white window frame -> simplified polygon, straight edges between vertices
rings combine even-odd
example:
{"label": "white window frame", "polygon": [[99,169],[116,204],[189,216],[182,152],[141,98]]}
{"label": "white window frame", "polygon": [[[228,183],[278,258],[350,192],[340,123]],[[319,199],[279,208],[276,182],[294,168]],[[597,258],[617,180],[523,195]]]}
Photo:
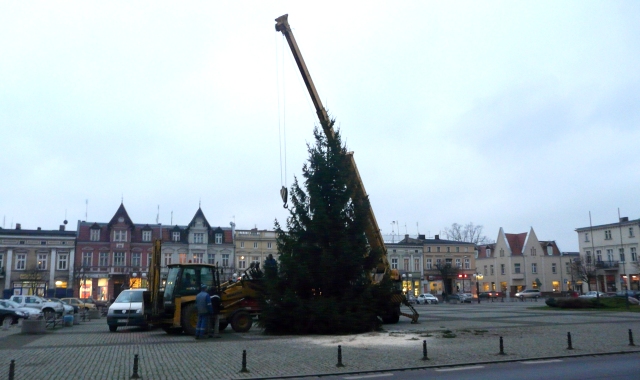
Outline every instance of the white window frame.
{"label": "white window frame", "polygon": [[99,252],[99,267],[103,267],[102,268],[110,266],[109,265],[109,252]]}
{"label": "white window frame", "polygon": [[193,240],[194,244],[203,244],[204,242],[204,233],[194,233],[193,236]]}
{"label": "white window frame", "polygon": [[85,267],[91,267],[92,265],[93,252],[91,251],[84,251],[82,254],[82,266]]}
{"label": "white window frame", "polygon": [[198,264],[202,264],[204,259],[204,252],[195,252],[197,253],[193,253],[193,263]]}
{"label": "white window frame", "polygon": [[552,263],[552,267],[551,265],[552,270],[552,274],[556,274],[557,272],[557,267],[556,263]]}
{"label": "white window frame", "polygon": [[414,272],[419,272],[420,270],[420,262],[419,258],[414,258]]}
{"label": "white window frame", "polygon": [[505,264],[500,264],[501,275],[505,275]]}
{"label": "white window frame", "polygon": [[99,241],[100,239],[100,229],[95,229],[95,228],[90,230],[90,241]]}
{"label": "white window frame", "polygon": [[142,261],[142,253],[140,252],[132,252],[131,255],[131,266],[134,267],[141,267]]}
{"label": "white window frame", "polygon": [[258,242],[254,242],[253,244],[253,248],[256,249],[258,248]]}
{"label": "white window frame", "polygon": [[518,274],[522,273],[521,270],[521,264],[519,263],[514,263],[514,274]]}
{"label": "white window frame", "polygon": [[0,253],[0,269],[4,269],[4,254],[2,253]]}
{"label": "white window frame", "polygon": [[223,240],[223,236],[222,233],[216,233],[215,236],[215,244],[222,244]]}
{"label": "white window frame", "polygon": [[113,241],[116,242],[126,242],[127,240],[127,230],[113,230],[114,234]]}
{"label": "white window frame", "polygon": [[229,265],[229,254],[222,254],[222,266],[224,267],[228,267]]}
{"label": "white window frame", "polygon": [[633,262],[637,262],[637,256],[636,247],[632,247],[630,248],[631,260]]}
{"label": "white window frame", "polygon": [[605,230],[605,240],[612,240],[612,237],[611,230]]}
{"label": "white window frame", "polygon": [[126,263],[126,253],[122,251],[114,251],[113,254],[113,258],[112,262],[114,267],[124,267]]}
{"label": "white window frame", "polygon": [[465,258],[464,261],[464,269],[470,269],[470,260],[469,258]]}
{"label": "white window frame", "polygon": [[57,264],[56,270],[68,270],[69,254],[67,253],[58,253]]}
{"label": "white window frame", "polygon": [[37,270],[47,270],[48,266],[47,265],[48,258],[48,254],[43,253],[39,253],[37,256]]}
{"label": "white window frame", "polygon": [[165,267],[171,264],[172,262],[172,254],[170,253],[165,253],[164,256],[164,265]]}
{"label": "white window frame", "polygon": [[207,263],[213,265],[215,265],[215,253],[208,253],[207,256]]}
{"label": "white window frame", "polygon": [[144,230],[146,231],[142,231],[142,241],[146,242],[150,242],[152,237],[152,231],[150,230]]}
{"label": "white window frame", "polygon": [[244,248],[245,246],[244,241],[241,241],[240,244],[240,248]]}
{"label": "white window frame", "polygon": [[272,242],[267,242],[267,249],[272,249]]}
{"label": "white window frame", "polygon": [[238,268],[241,269],[246,269],[246,261],[245,256],[241,256],[238,261]]}
{"label": "white window frame", "polygon": [[25,270],[26,268],[26,259],[27,255],[25,254],[16,254],[15,270]]}
{"label": "white window frame", "polygon": [[391,259],[391,269],[396,269],[397,271],[398,267],[398,259],[399,258],[395,257]]}
{"label": "white window frame", "polygon": [[462,262],[460,258],[456,258],[455,261],[456,259],[456,267],[458,268],[462,268]]}
{"label": "white window frame", "polygon": [[432,270],[432,260],[431,258],[427,258],[426,263],[426,269],[430,270],[431,268]]}
{"label": "white window frame", "polygon": [[537,274],[537,263],[532,263],[531,266],[532,274]]}
{"label": "white window frame", "polygon": [[179,242],[180,240],[180,232],[178,231],[174,231],[172,234],[172,241],[175,242]]}

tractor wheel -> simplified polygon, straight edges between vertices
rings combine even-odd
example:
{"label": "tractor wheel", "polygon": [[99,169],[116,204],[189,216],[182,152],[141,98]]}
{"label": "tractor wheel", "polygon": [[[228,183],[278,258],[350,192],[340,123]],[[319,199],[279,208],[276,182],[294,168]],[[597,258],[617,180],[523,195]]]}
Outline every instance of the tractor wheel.
{"label": "tractor wheel", "polygon": [[400,312],[399,307],[395,307],[391,309],[393,310],[388,310],[387,314],[381,316],[382,322],[385,324],[397,324],[400,318]]}
{"label": "tractor wheel", "polygon": [[109,325],[109,331],[112,332],[116,332],[118,327],[117,325]]}
{"label": "tractor wheel", "polygon": [[185,334],[190,335],[195,335],[197,326],[198,318],[198,314],[196,304],[194,303],[189,304],[183,309],[182,314],[181,323]]}
{"label": "tractor wheel", "polygon": [[249,313],[241,311],[233,315],[231,323],[232,328],[236,332],[245,332],[249,331],[252,325],[252,319]]}
{"label": "tractor wheel", "polygon": [[228,325],[228,322],[220,322],[219,325],[219,331],[223,331]]}

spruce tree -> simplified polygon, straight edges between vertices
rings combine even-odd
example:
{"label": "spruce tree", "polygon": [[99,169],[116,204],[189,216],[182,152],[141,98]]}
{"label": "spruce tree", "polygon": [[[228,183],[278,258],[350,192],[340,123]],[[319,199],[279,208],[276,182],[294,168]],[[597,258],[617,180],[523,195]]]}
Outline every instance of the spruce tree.
{"label": "spruce tree", "polygon": [[371,252],[365,234],[366,212],[370,206],[368,199],[355,199],[351,191],[353,177],[347,162],[346,147],[342,146],[339,132],[335,132],[335,139],[328,139],[317,127],[314,131],[315,145],[307,144],[309,159],[302,169],[305,191],[296,178],[291,188],[289,214],[286,232],[276,220],[275,225],[279,255],[278,271],[265,277],[266,293],[260,322],[267,333],[314,334],[354,333],[368,331],[379,327],[380,287],[372,285],[368,275],[379,261],[382,252]]}

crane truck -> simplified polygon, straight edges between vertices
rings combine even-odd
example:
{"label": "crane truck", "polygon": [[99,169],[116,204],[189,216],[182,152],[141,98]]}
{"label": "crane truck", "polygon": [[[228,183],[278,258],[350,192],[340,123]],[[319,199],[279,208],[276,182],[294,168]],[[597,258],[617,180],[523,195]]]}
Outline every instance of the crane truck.
{"label": "crane truck", "polygon": [[[313,103],[322,128],[328,140],[335,141],[335,133],[331,125],[331,121],[325,108],[324,108],[295,39],[288,21],[288,13],[277,18],[275,28],[277,32],[281,32],[286,39]],[[394,284],[400,284],[400,276],[398,271],[390,267],[386,254],[386,248],[372,208],[370,206],[367,213],[368,222],[365,233],[371,249],[378,250],[383,253],[381,261],[372,271],[370,278],[373,283],[379,283],[385,275],[389,275]],[[417,323],[419,315],[402,293],[397,285],[397,290],[388,301],[385,314],[381,316],[384,323],[397,323],[401,314],[411,319],[412,323]],[[348,162],[349,173],[352,177],[352,186],[351,193],[362,199],[367,197],[365,189],[353,156],[353,152],[349,152],[345,158]],[[402,313],[400,307],[401,303],[411,309],[411,314]],[[286,204],[286,191],[281,191],[281,196]]]}

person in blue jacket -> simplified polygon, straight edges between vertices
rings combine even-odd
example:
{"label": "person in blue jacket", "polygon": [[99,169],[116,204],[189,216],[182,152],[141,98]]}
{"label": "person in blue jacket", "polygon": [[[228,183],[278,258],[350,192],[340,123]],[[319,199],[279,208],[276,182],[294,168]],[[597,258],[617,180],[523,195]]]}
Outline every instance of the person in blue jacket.
{"label": "person in blue jacket", "polygon": [[207,292],[207,285],[202,284],[200,293],[196,297],[196,305],[198,313],[198,320],[197,324],[196,329],[195,339],[199,339],[203,337],[207,333],[208,327],[208,321],[213,313],[213,309],[210,296]]}

